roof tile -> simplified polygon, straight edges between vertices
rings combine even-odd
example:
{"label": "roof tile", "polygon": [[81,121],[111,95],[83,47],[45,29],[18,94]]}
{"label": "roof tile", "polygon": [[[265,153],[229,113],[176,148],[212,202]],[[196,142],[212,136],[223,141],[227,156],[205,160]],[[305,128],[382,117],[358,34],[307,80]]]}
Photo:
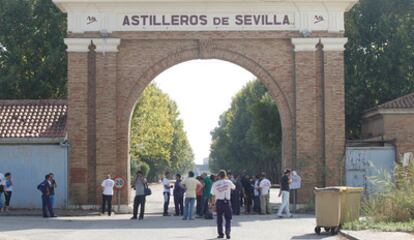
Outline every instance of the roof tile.
{"label": "roof tile", "polygon": [[0,100],[0,138],[25,138],[48,137],[64,137],[66,133],[67,105],[66,100],[51,100]]}

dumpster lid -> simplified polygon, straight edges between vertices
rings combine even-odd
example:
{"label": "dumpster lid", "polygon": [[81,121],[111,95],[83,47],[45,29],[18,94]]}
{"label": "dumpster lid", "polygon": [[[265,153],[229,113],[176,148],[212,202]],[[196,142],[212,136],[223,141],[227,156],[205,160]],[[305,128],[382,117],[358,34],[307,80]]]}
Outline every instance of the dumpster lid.
{"label": "dumpster lid", "polygon": [[331,187],[320,188],[316,188],[315,186],[314,191],[317,192],[363,192],[363,188],[355,187],[337,186],[329,186]]}

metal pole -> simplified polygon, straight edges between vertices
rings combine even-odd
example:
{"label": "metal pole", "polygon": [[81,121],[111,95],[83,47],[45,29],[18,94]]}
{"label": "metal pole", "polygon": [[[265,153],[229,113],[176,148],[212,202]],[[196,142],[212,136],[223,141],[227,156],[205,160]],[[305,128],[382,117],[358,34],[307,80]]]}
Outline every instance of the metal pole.
{"label": "metal pole", "polygon": [[121,193],[119,192],[121,192],[119,189],[118,194],[118,213],[120,213],[120,205]]}

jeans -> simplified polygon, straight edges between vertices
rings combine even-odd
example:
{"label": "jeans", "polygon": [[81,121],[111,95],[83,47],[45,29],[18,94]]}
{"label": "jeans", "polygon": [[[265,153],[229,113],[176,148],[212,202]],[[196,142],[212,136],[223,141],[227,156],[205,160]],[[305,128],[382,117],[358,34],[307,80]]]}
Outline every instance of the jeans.
{"label": "jeans", "polygon": [[207,197],[203,196],[202,199],[202,215],[206,216],[205,215],[209,212],[209,201],[210,197]]}
{"label": "jeans", "polygon": [[50,217],[56,216],[54,214],[53,208],[51,204],[50,197],[46,195],[42,195],[42,207],[43,217],[48,217],[48,212]]}
{"label": "jeans", "polygon": [[184,213],[184,196],[182,195],[174,195],[175,214],[176,216],[183,215]]}
{"label": "jeans", "polygon": [[282,203],[279,209],[277,215],[281,217],[283,212],[285,209],[287,216],[291,216],[291,214],[289,208],[289,195],[290,195],[289,191],[282,191]]}
{"label": "jeans", "polygon": [[133,217],[137,219],[138,209],[140,206],[140,210],[139,219],[143,219],[144,218],[145,206],[146,200],[146,196],[144,195],[138,195],[134,197],[133,213]]}
{"label": "jeans", "polygon": [[217,219],[217,228],[218,234],[219,236],[223,236],[223,215],[225,219],[225,233],[226,235],[230,235],[231,230],[231,226],[232,212],[230,201],[226,200],[218,200],[216,201]]}
{"label": "jeans", "polygon": [[251,195],[247,194],[246,195],[244,198],[245,212],[247,213],[251,213],[252,197]]}
{"label": "jeans", "polygon": [[3,199],[2,198],[3,192],[0,192],[0,209],[3,208]]}
{"label": "jeans", "polygon": [[55,195],[53,194],[54,195],[49,195],[49,196],[50,203],[53,209],[55,206]]}
{"label": "jeans", "polygon": [[102,214],[104,214],[105,210],[105,206],[107,205],[108,216],[109,215],[110,217],[112,210],[112,195],[104,195],[103,193],[102,198],[103,196],[102,205]]}
{"label": "jeans", "polygon": [[254,206],[253,208],[254,212],[259,213],[261,212],[260,201],[260,197],[258,194],[256,197],[255,195],[253,199],[254,201]]}
{"label": "jeans", "polygon": [[184,215],[183,219],[186,220],[186,219],[191,220],[193,219],[193,213],[195,202],[195,198],[185,198],[184,211]]}
{"label": "jeans", "polygon": [[202,212],[203,208],[202,203],[202,196],[197,196],[196,202],[197,201],[196,209],[196,213],[198,216],[202,216],[203,215]]}
{"label": "jeans", "polygon": [[165,192],[163,193],[164,199],[163,214],[166,215],[168,214],[168,210],[170,199],[170,192]]}
{"label": "jeans", "polygon": [[231,196],[231,201],[232,211],[234,215],[240,215],[240,193],[235,191],[234,191]]}
{"label": "jeans", "polygon": [[[10,201],[12,196],[12,192],[11,191],[7,191],[6,193],[5,191],[5,206],[8,207],[10,206]],[[53,205],[52,206],[53,208]]]}

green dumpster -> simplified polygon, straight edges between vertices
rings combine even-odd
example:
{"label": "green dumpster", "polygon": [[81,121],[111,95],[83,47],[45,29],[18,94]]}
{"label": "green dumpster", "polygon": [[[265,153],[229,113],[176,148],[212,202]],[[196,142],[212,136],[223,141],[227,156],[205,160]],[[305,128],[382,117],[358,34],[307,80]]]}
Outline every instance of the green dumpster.
{"label": "green dumpster", "polygon": [[328,187],[324,188],[314,188],[315,198],[315,208],[316,222],[315,233],[320,234],[322,227],[327,232],[331,232],[332,235],[337,234],[342,223],[349,221],[353,221],[359,218],[360,210],[360,199],[363,189],[361,188],[343,187]]}

